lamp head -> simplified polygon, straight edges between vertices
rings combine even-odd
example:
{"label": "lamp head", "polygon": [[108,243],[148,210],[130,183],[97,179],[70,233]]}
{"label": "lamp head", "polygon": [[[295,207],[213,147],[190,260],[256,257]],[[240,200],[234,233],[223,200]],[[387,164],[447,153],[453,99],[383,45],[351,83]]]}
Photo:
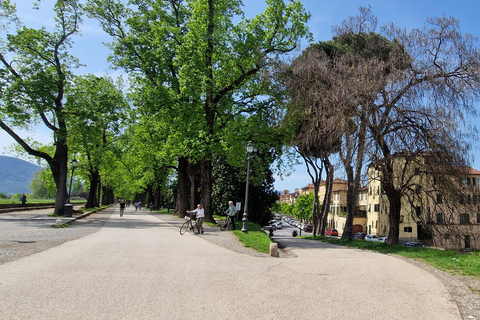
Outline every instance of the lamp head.
{"label": "lamp head", "polygon": [[247,145],[247,153],[252,153],[254,150],[254,144],[250,141]]}

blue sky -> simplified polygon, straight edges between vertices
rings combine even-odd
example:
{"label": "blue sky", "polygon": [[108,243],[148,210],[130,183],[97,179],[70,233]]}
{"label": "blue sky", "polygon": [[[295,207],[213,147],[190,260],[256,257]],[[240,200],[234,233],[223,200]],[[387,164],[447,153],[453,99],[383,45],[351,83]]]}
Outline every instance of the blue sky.
{"label": "blue sky", "polygon": [[[478,14],[480,13],[480,0],[401,0],[373,0],[367,1],[345,0],[328,1],[320,0],[304,0],[303,3],[305,7],[312,15],[308,25],[314,37],[314,41],[324,41],[332,38],[331,27],[339,24],[350,16],[357,14],[360,6],[370,6],[378,19],[378,26],[392,22],[409,30],[423,25],[427,17],[452,16],[460,21],[461,31],[480,38],[480,23]],[[114,75],[117,71],[110,70],[106,61],[108,51],[101,42],[108,42],[109,40],[95,22],[85,20],[82,37],[75,40],[73,52],[87,67],[79,70],[80,73],[91,73],[99,75],[107,74]],[[47,10],[36,11],[30,10],[33,0],[13,0],[17,5],[20,16],[26,25],[30,27],[35,27],[52,24],[52,20],[46,17],[51,16],[51,11]],[[296,166],[292,174],[283,180],[277,179],[274,187],[278,190],[288,189],[292,191],[296,188],[300,188],[311,182],[304,166]],[[243,0],[245,15],[250,16],[260,12],[266,7],[263,0]],[[0,154],[11,155],[4,147],[12,144],[14,140],[0,130]],[[40,130],[29,133],[40,141],[49,141],[49,135]],[[52,0],[42,0],[41,8],[51,8]],[[480,169],[480,152],[474,152],[479,154],[473,165],[476,169]]]}

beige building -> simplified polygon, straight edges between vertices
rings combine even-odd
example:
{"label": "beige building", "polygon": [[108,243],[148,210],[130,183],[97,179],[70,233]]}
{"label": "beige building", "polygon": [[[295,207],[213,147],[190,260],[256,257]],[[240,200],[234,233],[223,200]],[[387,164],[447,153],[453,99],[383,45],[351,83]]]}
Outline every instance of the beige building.
{"label": "beige building", "polygon": [[[394,164],[394,183],[396,187],[403,186],[404,192],[401,202],[399,240],[406,241],[423,241],[428,244],[443,248],[460,249],[480,249],[480,171],[470,168],[459,168],[447,179],[445,175],[439,176],[424,163],[429,160],[427,156],[397,155]],[[371,166],[369,170],[369,185],[367,219],[367,233],[379,236],[387,236],[389,228],[388,214],[389,210],[389,202],[381,187],[382,174]]]}
{"label": "beige building", "polygon": [[[333,197],[331,205],[331,209],[328,218],[328,224],[329,228],[334,228],[338,230],[339,234],[343,234],[345,229],[347,214],[347,195],[348,187],[333,191]],[[353,222],[353,234],[366,231],[367,223],[367,215],[368,189],[367,187],[361,187],[357,198],[356,211]]]}

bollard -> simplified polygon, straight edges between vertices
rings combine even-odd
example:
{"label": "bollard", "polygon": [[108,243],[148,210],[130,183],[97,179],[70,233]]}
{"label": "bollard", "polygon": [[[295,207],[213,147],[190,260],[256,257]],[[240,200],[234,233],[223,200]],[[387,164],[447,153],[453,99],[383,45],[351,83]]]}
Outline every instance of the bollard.
{"label": "bollard", "polygon": [[274,257],[278,257],[279,255],[278,248],[278,244],[276,243],[270,243],[269,254],[270,256]]}
{"label": "bollard", "polygon": [[62,220],[61,219],[57,219],[56,222],[56,226],[59,227],[62,225]]}

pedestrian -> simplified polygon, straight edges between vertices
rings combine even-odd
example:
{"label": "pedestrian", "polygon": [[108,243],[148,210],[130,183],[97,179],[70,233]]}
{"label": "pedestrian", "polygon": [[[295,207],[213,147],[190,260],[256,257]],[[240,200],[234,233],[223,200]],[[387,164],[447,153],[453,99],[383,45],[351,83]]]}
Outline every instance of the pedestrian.
{"label": "pedestrian", "polygon": [[26,206],[27,196],[25,194],[21,194],[23,195],[20,197],[21,204],[22,202],[22,207],[25,207]]}
{"label": "pedestrian", "polygon": [[149,205],[150,211],[151,213],[153,210],[153,204],[151,201]]}
{"label": "pedestrian", "polygon": [[187,213],[196,213],[196,225],[198,232],[203,234],[204,232],[203,228],[204,216],[204,210],[201,204],[198,204],[196,209],[192,211],[187,211]]}
{"label": "pedestrian", "polygon": [[120,217],[122,217],[123,216],[126,204],[124,200],[123,199],[120,203]]}
{"label": "pedestrian", "polygon": [[229,206],[225,212],[231,219],[233,228],[234,231],[235,229],[235,220],[236,208],[233,204],[233,201],[229,201],[228,204]]}

